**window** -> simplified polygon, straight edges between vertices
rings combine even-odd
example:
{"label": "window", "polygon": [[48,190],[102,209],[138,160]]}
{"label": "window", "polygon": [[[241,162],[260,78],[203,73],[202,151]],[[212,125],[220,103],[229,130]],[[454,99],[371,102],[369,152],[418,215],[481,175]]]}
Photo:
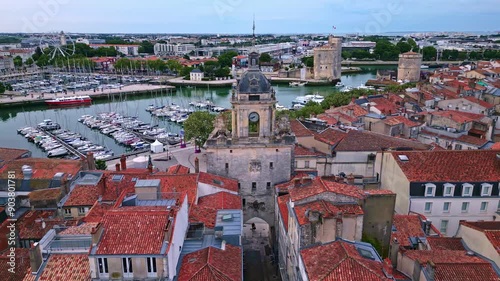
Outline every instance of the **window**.
{"label": "window", "polygon": [[157,271],[156,258],[152,257],[148,257],[147,260],[147,267],[148,277],[156,277],[157,275]]}
{"label": "window", "polygon": [[442,234],[446,234],[448,225],[448,220],[442,220],[441,223],[440,227],[440,231]]}
{"label": "window", "polygon": [[469,184],[465,183],[467,184],[463,184],[463,189],[462,196],[472,196],[473,189],[473,185]]}
{"label": "window", "polygon": [[229,169],[229,163],[225,163],[225,168],[226,170]]}
{"label": "window", "polygon": [[454,192],[454,186],[455,185],[451,184],[446,183],[445,185],[444,183],[444,196],[453,196]]}
{"label": "window", "polygon": [[481,195],[482,196],[489,196],[491,195],[492,185],[490,184],[482,184]]}
{"label": "window", "polygon": [[269,166],[271,170],[272,168],[273,170],[273,162],[270,162]]}
{"label": "window", "polygon": [[87,213],[88,211],[88,207],[80,207],[78,210],[79,214],[83,214],[83,215]]}
{"label": "window", "polygon": [[499,199],[497,206],[497,211],[500,211],[500,201]]}
{"label": "window", "polygon": [[130,257],[126,258],[122,258],[123,269],[124,277],[133,277],[133,272],[132,261]]}
{"label": "window", "polygon": [[71,209],[69,208],[65,208],[64,211],[64,215],[67,216],[71,216]]}
{"label": "window", "polygon": [[448,213],[450,210],[451,202],[444,202],[443,207],[443,211],[444,213]]}
{"label": "window", "polygon": [[425,207],[424,211],[427,213],[431,213],[432,209],[432,202],[427,202],[425,203]]}
{"label": "window", "polygon": [[308,168],[310,167],[310,161],[307,161],[306,159],[305,164],[305,166],[303,167]]}
{"label": "window", "polygon": [[488,202],[481,202],[480,211],[481,212],[486,212],[488,207]]}
{"label": "window", "polygon": [[252,192],[255,192],[257,187],[257,183],[256,182],[252,182]]}
{"label": "window", "polygon": [[107,258],[98,258],[98,269],[100,274],[108,274],[108,267]]}
{"label": "window", "polygon": [[469,202],[463,202],[462,205],[461,209],[462,213],[464,213],[468,212],[469,204]]}
{"label": "window", "polygon": [[425,195],[426,197],[430,197],[434,196],[436,188],[437,187],[433,184],[426,184],[425,187],[426,185],[425,191]]}
{"label": "window", "polygon": [[271,187],[271,182],[267,182],[266,187],[268,189],[272,188]]}

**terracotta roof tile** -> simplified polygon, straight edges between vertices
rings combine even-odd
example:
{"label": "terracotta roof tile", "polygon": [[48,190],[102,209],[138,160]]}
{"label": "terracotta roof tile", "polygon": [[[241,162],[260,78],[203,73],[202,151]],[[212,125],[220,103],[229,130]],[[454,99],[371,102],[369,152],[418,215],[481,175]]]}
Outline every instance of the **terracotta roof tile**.
{"label": "terracotta roof tile", "polygon": [[[32,179],[44,179],[48,180],[53,179],[54,175],[59,172],[64,172],[66,177],[70,174],[74,176],[81,170],[81,162],[77,160],[49,159],[41,158],[24,158],[20,159],[14,160],[0,168],[0,178],[6,178],[8,171],[11,170],[22,171],[22,165],[30,165],[33,171]],[[23,173],[19,172],[19,177],[21,177]]]}
{"label": "terracotta roof tile", "polygon": [[477,137],[467,135],[463,135],[456,139],[456,140],[464,143],[476,145],[476,146],[480,147],[484,145],[489,142],[488,140],[479,138]]}
{"label": "terracotta roof tile", "polygon": [[350,204],[336,205],[327,201],[319,200],[299,205],[295,205],[293,209],[297,217],[299,225],[304,225],[310,223],[309,219],[306,214],[307,211],[316,211],[321,213],[322,217],[327,218],[331,218],[340,217],[345,214],[348,215],[363,215],[363,210],[359,205],[355,204]]}
{"label": "terracotta roof tile", "polygon": [[393,116],[386,118],[383,122],[386,124],[391,126],[403,123],[406,126],[412,128],[410,127],[415,127],[421,125],[418,123],[414,122],[403,116]]}
{"label": "terracotta roof tile", "polygon": [[500,150],[500,142],[496,142],[491,148],[493,150]]}
{"label": "terracotta roof tile", "polygon": [[30,153],[28,150],[21,149],[5,148],[0,148],[0,167],[7,163],[19,158]]}
{"label": "terracotta roof tile", "polygon": [[6,255],[10,254],[10,250],[5,251],[0,254],[0,275],[2,280],[7,281],[15,281],[22,280],[27,275],[31,275],[29,253],[29,249],[19,248],[15,248],[15,264],[14,273],[12,273],[8,270],[11,268],[9,264],[11,258]]}
{"label": "terracotta roof tile", "polygon": [[490,109],[494,107],[494,105],[482,100],[476,98],[471,96],[468,96],[463,98],[469,101],[477,104],[488,109]]}
{"label": "terracotta roof tile", "polygon": [[420,218],[416,215],[405,215],[395,214],[393,218],[393,225],[395,229],[391,235],[391,240],[397,239],[401,246],[406,247],[411,246],[410,237],[424,237],[426,236],[423,231],[421,222]]}
{"label": "terracotta roof tile", "polygon": [[[409,151],[391,152],[394,158],[410,182],[479,182],[500,181],[500,170],[498,166],[497,151],[489,150],[471,150],[451,151],[448,150],[444,151]],[[401,161],[397,155],[406,155],[409,161]]]}
{"label": "terracotta roof tile", "polygon": [[68,198],[63,207],[80,206],[93,206],[96,201],[99,197],[99,192],[97,186],[76,186],[70,193]]}
{"label": "terracotta roof tile", "polygon": [[[16,225],[19,232],[19,239],[28,239],[39,240],[51,229],[56,225],[64,225],[64,221],[61,219],[56,217],[56,211],[48,211],[30,210],[23,216],[18,220]],[[42,219],[45,224],[45,229],[43,226]]]}
{"label": "terracotta roof tile", "polygon": [[238,192],[238,181],[234,179],[229,178],[203,172],[199,172],[198,182],[207,184],[221,188],[231,191],[236,192]]}
{"label": "terracotta roof tile", "polygon": [[392,137],[385,135],[365,131],[361,131],[351,130],[347,134],[340,142],[335,149],[335,151],[381,151],[382,149],[403,147],[405,148],[417,150],[426,150],[430,149],[430,146],[416,141],[405,139]]}
{"label": "terracotta roof tile", "polygon": [[84,281],[91,280],[90,271],[89,260],[87,255],[83,254],[51,254],[44,269],[38,280],[41,281],[64,281],[68,280],[77,281]]}
{"label": "terracotta roof tile", "polygon": [[226,244],[224,250],[212,247],[207,248],[188,254],[182,259],[182,263],[179,274],[178,281],[241,281],[243,272],[242,267],[243,262],[242,257],[242,248]]}
{"label": "terracotta roof tile", "polygon": [[107,211],[113,208],[113,204],[108,204],[99,202],[95,202],[95,203],[84,218],[82,219],[83,221],[88,223],[97,222],[101,222],[104,215]]}
{"label": "terracotta roof tile", "polygon": [[198,205],[192,205],[190,210],[189,221],[192,222],[200,222],[204,223],[205,227],[210,228],[214,228],[215,226],[217,211],[225,209],[242,209],[242,204],[241,197],[237,195],[226,192],[220,192],[213,194],[198,198]]}
{"label": "terracotta roof tile", "polygon": [[325,156],[325,154],[321,153],[321,152],[309,149],[299,144],[296,144],[294,148],[294,156]]}
{"label": "terracotta roof tile", "polygon": [[439,263],[469,264],[476,264],[487,263],[486,261],[476,256],[467,256],[466,251],[446,250],[412,250],[404,252],[403,256],[404,255],[413,260],[418,261],[421,265],[426,264],[429,260],[436,264]]}
{"label": "terracotta roof tile", "polygon": [[341,141],[347,134],[344,132],[332,128],[328,128],[323,131],[319,133],[314,133],[314,138],[317,140],[330,145],[335,145]]}
{"label": "terracotta roof tile", "polygon": [[304,262],[306,273],[309,280],[314,281],[330,280],[341,281],[360,281],[391,280],[384,275],[382,263],[364,258],[359,254],[354,245],[343,241],[338,241],[313,247],[301,250],[301,255]]}
{"label": "terracotta roof tile", "polygon": [[427,241],[430,246],[432,250],[449,250],[464,251],[466,250],[463,245],[462,243],[462,239],[460,238],[444,237],[437,237],[429,236],[428,238],[427,236]]}
{"label": "terracotta roof tile", "polygon": [[459,223],[464,226],[472,228],[478,231],[480,231],[484,233],[486,237],[490,242],[497,252],[500,254],[500,221],[489,221],[479,222],[463,221]]}
{"label": "terracotta roof tile", "polygon": [[289,216],[287,203],[289,202],[290,198],[290,196],[288,195],[285,195],[277,197],[278,205],[281,217],[282,218],[285,230],[288,232],[288,218]]}
{"label": "terracotta roof tile", "polygon": [[447,111],[441,111],[427,112],[424,114],[431,114],[429,115],[439,116],[443,117],[448,118],[460,124],[475,121],[479,121],[485,117],[485,115],[481,114],[477,114],[459,111],[449,110],[445,110]]}
{"label": "terracotta roof tile", "polygon": [[303,199],[323,193],[328,192],[345,195],[351,197],[355,198],[360,199],[364,198],[364,194],[362,190],[358,187],[346,184],[324,180],[318,177],[314,179],[309,181],[301,186],[294,187],[289,190],[292,201],[299,201]]}
{"label": "terracotta roof tile", "polygon": [[435,265],[434,274],[434,281],[474,281],[478,280],[485,281],[499,281],[500,279],[491,265],[492,264],[453,264],[439,263]]}
{"label": "terracotta roof tile", "polygon": [[329,114],[336,113],[342,113],[347,115],[348,116],[353,117],[357,117],[356,118],[364,116],[369,113],[368,111],[359,105],[355,103],[350,103],[350,104],[343,106],[337,107],[333,107],[325,111],[325,113]]}
{"label": "terracotta roof tile", "polygon": [[390,115],[398,113],[402,107],[401,105],[397,105],[396,103],[392,102],[386,98],[384,97],[379,97],[377,98],[368,98],[369,102],[372,104],[371,106],[378,109],[382,114],[386,115]]}
{"label": "terracotta roof tile", "polygon": [[96,227],[98,224],[98,222],[92,222],[90,223],[84,223],[80,225],[76,226],[71,226],[60,232],[59,235],[89,235],[92,233],[92,229]]}
{"label": "terracotta roof tile", "polygon": [[304,137],[311,136],[313,135],[311,131],[304,126],[300,121],[296,120],[291,120],[290,123],[291,129],[293,133],[294,133],[296,137]]}
{"label": "terracotta roof tile", "polygon": [[181,174],[189,174],[190,170],[189,168],[179,164],[171,166],[167,169],[166,173],[172,175]]}
{"label": "terracotta roof tile", "polygon": [[58,201],[63,197],[62,194],[62,189],[60,188],[45,188],[47,189],[35,190],[31,192],[30,191],[29,198],[31,202],[42,201]]}
{"label": "terracotta roof tile", "polygon": [[333,116],[325,113],[323,113],[316,116],[317,118],[322,120],[326,122],[329,126],[336,125],[339,121],[339,120]]}
{"label": "terracotta roof tile", "polygon": [[157,208],[149,207],[150,211],[139,211],[140,208],[128,207],[123,207],[119,209],[114,209],[106,212],[102,221],[104,229],[100,242],[97,245],[96,255],[111,255],[118,254],[122,255],[133,254],[160,254],[165,235],[165,230],[168,224],[170,211],[161,211]]}
{"label": "terracotta roof tile", "polygon": [[161,192],[164,193],[181,192],[186,192],[188,195],[188,202],[192,205],[195,203],[197,195],[197,182],[198,174],[187,174],[185,175],[171,175],[156,177],[161,179]]}

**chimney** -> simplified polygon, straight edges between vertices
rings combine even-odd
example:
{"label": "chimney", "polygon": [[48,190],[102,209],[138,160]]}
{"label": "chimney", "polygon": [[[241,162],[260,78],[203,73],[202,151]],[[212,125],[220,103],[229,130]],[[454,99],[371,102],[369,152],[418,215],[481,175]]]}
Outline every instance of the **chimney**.
{"label": "chimney", "polygon": [[82,157],[81,155],[80,160],[82,166],[82,170],[84,170],[84,171],[89,169],[87,160],[86,159],[83,155]]}
{"label": "chimney", "polygon": [[153,165],[152,164],[148,164],[148,167],[147,168],[150,174],[154,173],[153,172]]}
{"label": "chimney", "polygon": [[194,161],[195,163],[194,162],[195,168],[195,173],[199,173],[200,172],[199,169],[199,160],[197,156]]}
{"label": "chimney", "polygon": [[42,256],[42,255],[39,244],[38,242],[34,243],[33,244],[29,250],[29,254],[31,270],[33,272],[38,272],[40,267],[41,267],[43,261]]}
{"label": "chimney", "polygon": [[226,242],[224,239],[221,244],[221,250],[225,251],[226,249]]}
{"label": "chimney", "polygon": [[120,163],[116,163],[115,166],[116,171],[120,171]]}
{"label": "chimney", "polygon": [[125,155],[122,154],[120,160],[120,162],[122,170],[124,170],[124,172],[127,168],[126,162],[126,158]]}
{"label": "chimney", "polygon": [[428,281],[434,281],[435,279],[435,265],[432,261],[428,261],[427,264],[426,268],[428,273]]}
{"label": "chimney", "polygon": [[98,223],[93,229],[92,227],[91,234],[92,242],[92,246],[96,246],[100,239],[103,232],[103,227],[102,223]]}
{"label": "chimney", "polygon": [[96,166],[95,162],[94,155],[92,152],[88,152],[87,155],[87,161],[89,169],[90,170],[96,170]]}
{"label": "chimney", "polygon": [[353,183],[354,185],[354,180],[355,178],[353,174],[352,173],[348,175],[347,178],[347,183],[352,185]]}
{"label": "chimney", "polygon": [[397,238],[394,238],[390,246],[390,255],[391,263],[393,268],[397,268],[397,261],[400,244]]}

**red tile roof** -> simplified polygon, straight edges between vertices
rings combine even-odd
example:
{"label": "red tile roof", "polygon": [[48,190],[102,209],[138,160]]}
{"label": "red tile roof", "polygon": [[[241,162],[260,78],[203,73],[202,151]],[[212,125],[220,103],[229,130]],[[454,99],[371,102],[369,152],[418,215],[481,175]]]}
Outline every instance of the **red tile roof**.
{"label": "red tile roof", "polygon": [[410,128],[413,127],[419,126],[421,124],[412,121],[407,118],[403,116],[393,116],[386,118],[383,122],[388,125],[392,126],[403,123],[405,126]]}
{"label": "red tile roof", "polygon": [[350,215],[362,215],[363,211],[361,207],[356,204],[352,204],[336,205],[330,202],[321,200],[311,202],[299,205],[295,205],[293,209],[294,209],[299,225],[304,225],[310,223],[309,219],[306,214],[307,211],[316,211],[322,214],[322,218],[331,218],[342,217],[343,214]]}
{"label": "red tile roof", "polygon": [[199,172],[198,182],[207,184],[228,190],[234,192],[238,192],[238,181],[234,179],[229,178],[203,172]]}
{"label": "red tile roof", "polygon": [[277,197],[278,205],[281,217],[282,218],[285,230],[288,231],[288,218],[289,214],[288,211],[288,207],[287,203],[289,202],[290,198],[289,194]]}
{"label": "red tile roof", "polygon": [[300,121],[296,120],[291,120],[290,123],[291,129],[293,133],[294,133],[296,137],[303,137],[312,136],[313,134],[310,130],[305,127]]}
{"label": "red tile roof", "polygon": [[[491,150],[473,150],[451,151],[446,150],[444,151],[409,151],[391,152],[394,158],[410,182],[477,182],[500,181],[500,171],[497,156],[497,151]],[[401,161],[397,155],[406,155],[410,161]]]}
{"label": "red tile roof", "polygon": [[393,218],[393,225],[396,230],[392,232],[391,237],[392,242],[396,239],[401,246],[406,247],[411,246],[410,237],[423,237],[427,236],[423,232],[420,218],[416,215],[407,215],[395,214]]}
{"label": "red tile roof", "polygon": [[463,98],[473,103],[475,103],[487,109],[490,109],[494,107],[494,105],[482,100],[476,98],[471,96],[468,96]]}
{"label": "red tile roof", "polygon": [[189,168],[179,164],[171,166],[167,169],[166,173],[172,175],[181,174],[189,174],[190,170]]}
{"label": "red tile roof", "polygon": [[330,145],[335,145],[341,141],[347,134],[344,132],[331,128],[327,128],[327,129],[319,133],[314,133],[314,138],[319,141]]}
{"label": "red tile roof", "polygon": [[161,192],[164,193],[173,193],[171,192],[187,193],[188,197],[188,201],[191,205],[195,204],[197,196],[197,182],[198,174],[189,174],[185,175],[170,175],[158,177],[152,177],[161,179]]}
{"label": "red tile roof", "polygon": [[380,151],[383,149],[392,148],[403,147],[416,150],[429,150],[430,146],[421,143],[417,141],[393,137],[381,134],[366,131],[362,131],[350,130],[347,134],[340,142],[335,149],[335,151]]}
{"label": "red tile roof", "polygon": [[380,97],[376,98],[369,98],[369,102],[372,103],[371,107],[377,108],[382,114],[389,115],[398,113],[402,106],[398,105],[384,97]]}
{"label": "red tile roof", "polygon": [[76,186],[70,193],[68,198],[63,207],[82,206],[92,206],[96,202],[99,197],[99,192],[97,186]]}
{"label": "red tile roof", "polygon": [[[30,210],[23,216],[18,220],[16,226],[19,232],[19,239],[28,239],[39,240],[51,229],[56,225],[64,225],[64,221],[61,219],[56,217],[56,211],[48,211]],[[45,222],[45,227],[44,229],[42,221]]]}
{"label": "red tile roof", "polygon": [[337,118],[331,115],[324,113],[323,113],[316,116],[317,118],[322,120],[326,122],[328,125],[333,126],[331,125],[335,125],[340,121]]}
{"label": "red tile roof", "polygon": [[19,158],[26,154],[30,153],[28,152],[30,151],[22,149],[4,148],[0,148],[0,166]]}
{"label": "red tile roof", "polygon": [[325,154],[321,153],[321,152],[309,149],[299,144],[296,144],[294,150],[294,156],[325,156]]}
{"label": "red tile roof", "polygon": [[484,145],[489,142],[488,140],[479,138],[477,137],[467,135],[463,135],[458,138],[455,140],[465,143],[475,145],[479,147],[483,146]]}
{"label": "red tile roof", "polygon": [[437,237],[429,236],[428,238],[427,236],[427,241],[432,250],[447,250],[464,251],[466,250],[463,245],[462,243],[462,239],[460,238],[444,237]]}
{"label": "red tile roof", "polygon": [[71,226],[64,230],[59,233],[59,235],[90,235],[92,232],[93,228],[95,228],[98,224],[98,222],[92,222],[88,223],[84,223],[80,225],[76,226]]}
{"label": "red tile roof", "polygon": [[421,265],[426,264],[429,260],[436,264],[437,263],[443,263],[466,264],[474,264],[487,263],[486,261],[476,256],[467,256],[466,251],[444,250],[410,250],[403,253],[403,255],[413,260],[418,261]]}
{"label": "red tile roof", "polygon": [[242,209],[242,204],[241,197],[237,195],[226,192],[220,192],[199,198],[197,205],[192,205],[190,210],[189,221],[194,223],[195,222],[200,222],[204,223],[205,227],[210,228],[214,228],[215,226],[217,211],[225,209]]}
{"label": "red tile roof", "polygon": [[103,217],[106,212],[112,208],[113,208],[113,204],[108,204],[99,202],[95,202],[95,203],[84,218],[82,220],[89,223],[94,222],[101,222]]}
{"label": "red tile roof", "polygon": [[434,281],[475,281],[479,280],[484,281],[499,281],[500,279],[491,265],[487,263],[481,264],[453,264],[439,263],[435,265],[434,272]]}
{"label": "red tile roof", "polygon": [[44,269],[38,280],[41,281],[64,281],[68,280],[77,281],[84,281],[91,280],[90,271],[89,260],[88,255],[84,254],[51,254]]}
{"label": "red tile roof", "polygon": [[485,115],[481,114],[477,114],[459,111],[449,110],[445,110],[447,111],[443,111],[425,112],[425,114],[426,114],[448,118],[460,124],[475,121],[479,121],[485,117]]}
{"label": "red tile roof", "polygon": [[500,142],[496,142],[491,148],[493,150],[500,150]]}
{"label": "red tile roof", "polygon": [[341,183],[324,180],[318,177],[301,186],[291,188],[289,191],[292,201],[297,201],[326,192],[330,192],[340,194],[359,199],[363,199],[364,195],[362,190],[355,186],[350,185]]}
{"label": "red tile roof", "polygon": [[[31,275],[29,253],[29,249],[19,248],[15,248],[15,264],[14,273],[10,272],[11,267],[8,263],[10,262],[10,257],[6,255],[10,255],[10,250],[6,250],[0,254],[0,275],[2,280],[7,281],[17,281],[22,280],[27,274]],[[2,237],[3,239],[6,237]]]}
{"label": "red tile roof", "polygon": [[[117,200],[124,191],[128,193],[135,193],[135,186],[136,182],[132,179],[146,179],[149,175],[149,171],[146,169],[129,169],[122,171],[105,171],[101,180],[104,182],[102,201],[113,201]],[[120,180],[113,180],[113,176],[121,175],[124,177]]]}
{"label": "red tile roof", "polygon": [[354,245],[343,241],[337,241],[332,243],[312,247],[301,250],[301,255],[304,263],[307,276],[310,281],[334,280],[337,281],[360,281],[391,280],[384,275],[382,263],[364,258],[359,254]]}
{"label": "red tile roof", "polygon": [[18,177],[22,177],[22,165],[30,165],[33,171],[32,179],[52,179],[56,173],[61,172],[65,172],[67,177],[70,174],[74,176],[80,171],[81,167],[81,162],[78,160],[47,159],[43,158],[23,158],[21,159],[14,160],[1,168],[0,169],[0,178],[6,178],[8,171],[13,170],[19,171]]}
{"label": "red tile roof", "polygon": [[328,114],[333,113],[342,113],[347,115],[351,117],[356,117],[356,118],[364,116],[369,113],[368,111],[359,105],[351,102],[350,104],[344,106],[336,107],[332,107],[324,112]]}
{"label": "red tile roof", "polygon": [[242,267],[243,262],[242,257],[242,248],[226,244],[224,250],[212,247],[206,248],[186,255],[183,259],[179,274],[178,281],[241,281],[243,272]]}
{"label": "red tile roof", "polygon": [[[166,211],[161,211],[157,208],[150,207],[151,212],[144,209],[146,208],[125,207],[121,207],[123,208],[110,210],[104,215],[103,222],[104,229],[100,241],[97,245],[96,255],[115,255],[140,254],[144,255],[149,254],[160,254],[165,237],[165,230],[167,226],[170,212]],[[173,228],[173,225],[168,226]]]}

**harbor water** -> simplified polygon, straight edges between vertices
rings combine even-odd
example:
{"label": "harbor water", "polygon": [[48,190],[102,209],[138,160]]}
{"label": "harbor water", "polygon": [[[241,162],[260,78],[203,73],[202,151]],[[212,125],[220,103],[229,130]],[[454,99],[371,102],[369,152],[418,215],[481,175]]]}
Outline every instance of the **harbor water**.
{"label": "harbor water", "polygon": [[[214,105],[230,109],[231,88],[210,88],[205,86],[189,88],[179,86],[176,92],[151,93],[138,96],[128,96],[116,97],[110,100],[99,100],[89,106],[73,108],[49,108],[45,105],[24,107],[0,108],[0,147],[6,147],[26,149],[32,151],[33,157],[46,157],[46,153],[17,133],[16,129],[28,126],[34,127],[45,119],[50,119],[60,124],[63,129],[77,132],[91,141],[114,151],[116,156],[130,149],[117,143],[110,137],[102,134],[97,130],[92,130],[77,120],[83,115],[96,115],[103,112],[116,112],[124,116],[135,116],[140,120],[162,128],[166,128],[168,132],[177,133],[183,128],[180,124],[170,122],[162,118],[154,117],[144,109],[151,105],[158,106],[175,104],[184,108],[189,108],[191,103],[211,101]],[[297,97],[312,94],[326,95],[338,90],[331,86],[319,86],[291,87],[287,85],[273,85],[276,92],[276,96],[279,104],[286,107],[291,107],[293,100]],[[363,72],[342,75],[342,83],[353,88],[363,85],[367,80],[375,78],[377,69],[394,69],[390,66],[363,67]]]}

